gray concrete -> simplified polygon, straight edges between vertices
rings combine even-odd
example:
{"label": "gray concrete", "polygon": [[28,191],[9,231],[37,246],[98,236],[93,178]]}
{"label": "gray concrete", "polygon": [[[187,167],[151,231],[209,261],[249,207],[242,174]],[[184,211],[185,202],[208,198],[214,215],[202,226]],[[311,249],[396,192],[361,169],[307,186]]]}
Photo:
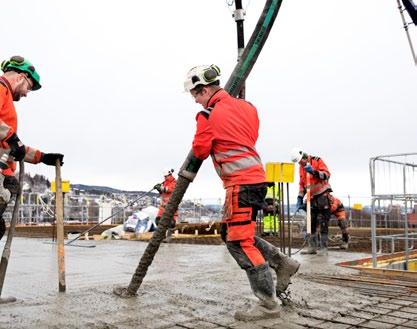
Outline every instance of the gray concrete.
{"label": "gray concrete", "polygon": [[[302,328],[299,314],[292,308],[283,308],[281,318],[250,323],[236,322],[233,317],[235,309],[249,306],[254,302],[246,276],[231,257],[224,246],[163,244],[157,254],[140,289],[137,297],[123,300],[111,293],[114,285],[127,285],[146,246],[146,242],[126,241],[82,241],[78,244],[97,244],[96,248],[65,247],[67,293],[58,293],[58,285],[56,247],[38,239],[14,238],[12,246],[12,253],[2,296],[16,296],[17,302],[0,306],[0,328],[137,328]],[[291,286],[292,296],[298,308],[313,309],[317,312],[332,312],[372,304],[370,300],[362,299],[349,289],[308,282],[298,275]],[[301,273],[345,273],[350,271],[333,265],[338,261],[362,258],[364,254],[341,253],[331,251],[328,257],[296,255],[296,259],[302,262]],[[4,244],[4,238],[0,245],[2,251]]]}

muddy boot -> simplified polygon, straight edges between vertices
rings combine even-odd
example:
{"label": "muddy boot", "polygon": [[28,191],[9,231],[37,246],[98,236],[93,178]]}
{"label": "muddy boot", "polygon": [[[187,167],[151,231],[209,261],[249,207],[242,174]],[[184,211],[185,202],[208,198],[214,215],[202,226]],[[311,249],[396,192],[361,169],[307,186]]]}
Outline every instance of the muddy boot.
{"label": "muddy boot", "polygon": [[340,245],[340,249],[346,250],[348,249],[349,239],[350,241],[349,237],[349,234],[347,233],[342,233],[342,244]]}
{"label": "muddy boot", "polygon": [[321,234],[320,243],[320,248],[317,253],[318,255],[323,256],[327,256],[328,254],[328,235],[326,234]]}
{"label": "muddy boot", "polygon": [[270,266],[276,273],[277,281],[276,288],[276,292],[277,296],[286,291],[291,281],[290,279],[298,270],[300,266],[300,263],[284,254],[279,251],[280,250],[268,242],[255,236],[255,245],[261,252],[264,257],[268,262]]}
{"label": "muddy boot", "polygon": [[235,320],[246,321],[253,321],[279,317],[280,313],[280,307],[277,299],[275,296],[273,280],[268,263],[250,268],[246,271],[253,293],[254,291],[255,296],[259,298],[259,304],[248,310],[236,311],[235,316]]}
{"label": "muddy boot", "polygon": [[317,233],[313,234],[311,234],[308,240],[308,246],[307,250],[303,250],[302,249],[301,254],[317,254]]}

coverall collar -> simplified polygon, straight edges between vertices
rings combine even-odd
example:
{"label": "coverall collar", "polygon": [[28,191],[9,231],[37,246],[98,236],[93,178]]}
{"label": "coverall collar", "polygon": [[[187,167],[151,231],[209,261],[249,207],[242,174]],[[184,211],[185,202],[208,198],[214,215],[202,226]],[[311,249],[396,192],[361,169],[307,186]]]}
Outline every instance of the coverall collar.
{"label": "coverall collar", "polygon": [[223,99],[230,95],[223,89],[219,89],[213,94],[207,103],[206,109],[212,107],[219,101],[222,99]]}
{"label": "coverall collar", "polygon": [[5,82],[10,92],[14,91],[13,90],[12,87],[10,83],[7,79],[6,77],[2,76],[0,78],[3,82]]}

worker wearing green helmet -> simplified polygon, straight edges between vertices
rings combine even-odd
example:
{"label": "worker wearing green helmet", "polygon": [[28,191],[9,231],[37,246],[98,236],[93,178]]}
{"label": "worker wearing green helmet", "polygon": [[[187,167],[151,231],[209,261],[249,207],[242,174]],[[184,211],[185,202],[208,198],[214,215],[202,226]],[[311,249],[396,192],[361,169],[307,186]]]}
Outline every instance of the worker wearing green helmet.
{"label": "worker wearing green helmet", "polygon": [[13,174],[16,168],[15,161],[23,161],[35,164],[40,163],[53,166],[59,161],[63,165],[63,154],[57,153],[45,153],[23,144],[17,134],[18,123],[16,110],[13,103],[28,95],[29,91],[39,90],[41,88],[39,75],[32,64],[26,58],[19,56],[14,56],[1,63],[1,70],[5,73],[0,78],[0,240],[4,234],[6,227],[2,216],[6,208],[12,194],[17,194],[19,183]]}

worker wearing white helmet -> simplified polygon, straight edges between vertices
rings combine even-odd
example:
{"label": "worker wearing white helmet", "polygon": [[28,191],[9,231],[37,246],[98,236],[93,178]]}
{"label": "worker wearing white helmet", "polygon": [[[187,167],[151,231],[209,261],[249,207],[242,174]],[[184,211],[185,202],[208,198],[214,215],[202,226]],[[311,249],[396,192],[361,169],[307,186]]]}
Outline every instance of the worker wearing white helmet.
{"label": "worker wearing white helmet", "polygon": [[[303,206],[303,199],[307,191],[307,186],[310,185],[311,205],[311,213],[312,217],[311,228],[311,235],[309,239],[309,246],[307,251],[302,253],[312,254],[316,254],[318,245],[317,226],[320,226],[320,240],[321,254],[326,254],[328,245],[328,226],[331,215],[330,209],[329,194],[332,190],[328,181],[330,177],[330,172],[327,166],[320,157],[310,155],[298,147],[291,150],[291,160],[299,165],[299,193],[297,199],[297,210]],[[307,182],[309,178],[309,184]]]}

